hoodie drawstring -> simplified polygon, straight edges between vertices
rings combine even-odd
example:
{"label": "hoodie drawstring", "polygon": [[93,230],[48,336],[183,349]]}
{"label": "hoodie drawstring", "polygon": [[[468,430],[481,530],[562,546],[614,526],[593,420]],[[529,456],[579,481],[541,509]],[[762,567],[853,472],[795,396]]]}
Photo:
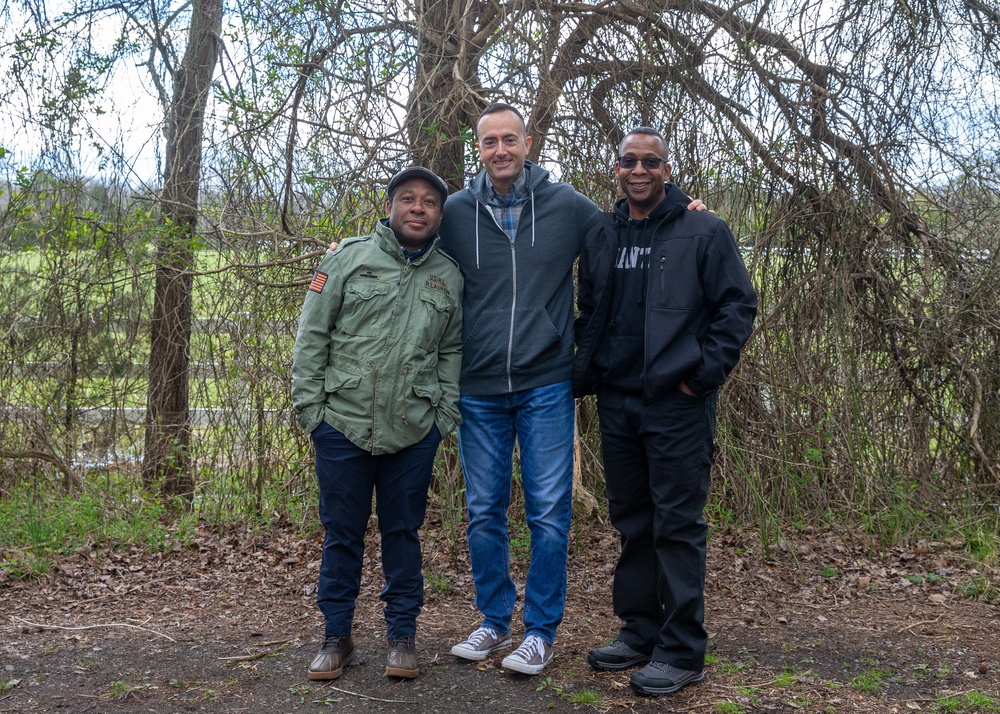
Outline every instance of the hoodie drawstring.
{"label": "hoodie drawstring", "polygon": [[476,248],[476,263],[477,271],[480,267],[479,258],[479,210],[481,205],[477,197],[476,202],[476,209],[475,213],[476,217],[475,224]]}
{"label": "hoodie drawstring", "polygon": [[533,188],[529,187],[529,192],[531,204],[532,237],[531,244],[533,248],[535,244],[535,218],[534,199],[534,195]]}

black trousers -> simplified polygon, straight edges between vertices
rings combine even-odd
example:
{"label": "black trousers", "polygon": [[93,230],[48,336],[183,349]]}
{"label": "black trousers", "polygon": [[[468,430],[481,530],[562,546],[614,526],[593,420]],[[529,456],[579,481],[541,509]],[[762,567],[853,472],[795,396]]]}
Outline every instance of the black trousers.
{"label": "black trousers", "polygon": [[704,592],[708,527],[702,515],[709,489],[715,437],[717,393],[693,398],[677,390],[653,403],[643,404],[642,398],[603,387],[598,393],[598,410],[610,517],[621,538],[621,552],[613,580],[613,611],[624,622],[618,638],[636,650],[652,654],[652,659],[688,670],[702,670],[708,637],[704,628]]}

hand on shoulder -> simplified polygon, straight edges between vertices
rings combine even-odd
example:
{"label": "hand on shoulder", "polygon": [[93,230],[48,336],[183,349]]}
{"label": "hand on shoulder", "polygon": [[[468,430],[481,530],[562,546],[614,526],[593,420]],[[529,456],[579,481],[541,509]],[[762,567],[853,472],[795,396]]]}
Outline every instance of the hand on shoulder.
{"label": "hand on shoulder", "polygon": [[695,198],[687,205],[687,210],[702,211],[708,211],[714,215],[717,215],[716,211],[708,209],[705,203],[701,199]]}

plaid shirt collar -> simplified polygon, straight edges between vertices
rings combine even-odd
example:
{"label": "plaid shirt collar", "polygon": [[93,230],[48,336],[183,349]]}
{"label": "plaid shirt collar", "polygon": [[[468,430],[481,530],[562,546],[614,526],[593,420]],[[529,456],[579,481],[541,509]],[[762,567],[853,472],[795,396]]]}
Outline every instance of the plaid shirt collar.
{"label": "plaid shirt collar", "polygon": [[522,172],[503,196],[499,193],[487,175],[486,179],[489,189],[487,196],[490,206],[508,206],[526,198],[526,185],[525,172]]}
{"label": "plaid shirt collar", "polygon": [[489,188],[487,195],[487,200],[498,224],[510,240],[513,242],[522,209],[527,197],[525,174],[522,172],[504,195],[500,195],[487,175],[487,181]]}

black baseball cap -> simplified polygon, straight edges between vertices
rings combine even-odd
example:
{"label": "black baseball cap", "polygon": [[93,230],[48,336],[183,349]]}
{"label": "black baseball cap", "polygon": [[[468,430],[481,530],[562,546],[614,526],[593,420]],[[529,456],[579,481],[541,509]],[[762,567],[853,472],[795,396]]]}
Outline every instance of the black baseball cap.
{"label": "black baseball cap", "polygon": [[442,204],[447,199],[449,191],[448,186],[445,181],[433,172],[426,168],[418,166],[414,166],[402,170],[393,176],[388,183],[387,192],[387,196],[391,196],[400,184],[411,179],[418,178],[426,180],[441,193]]}

